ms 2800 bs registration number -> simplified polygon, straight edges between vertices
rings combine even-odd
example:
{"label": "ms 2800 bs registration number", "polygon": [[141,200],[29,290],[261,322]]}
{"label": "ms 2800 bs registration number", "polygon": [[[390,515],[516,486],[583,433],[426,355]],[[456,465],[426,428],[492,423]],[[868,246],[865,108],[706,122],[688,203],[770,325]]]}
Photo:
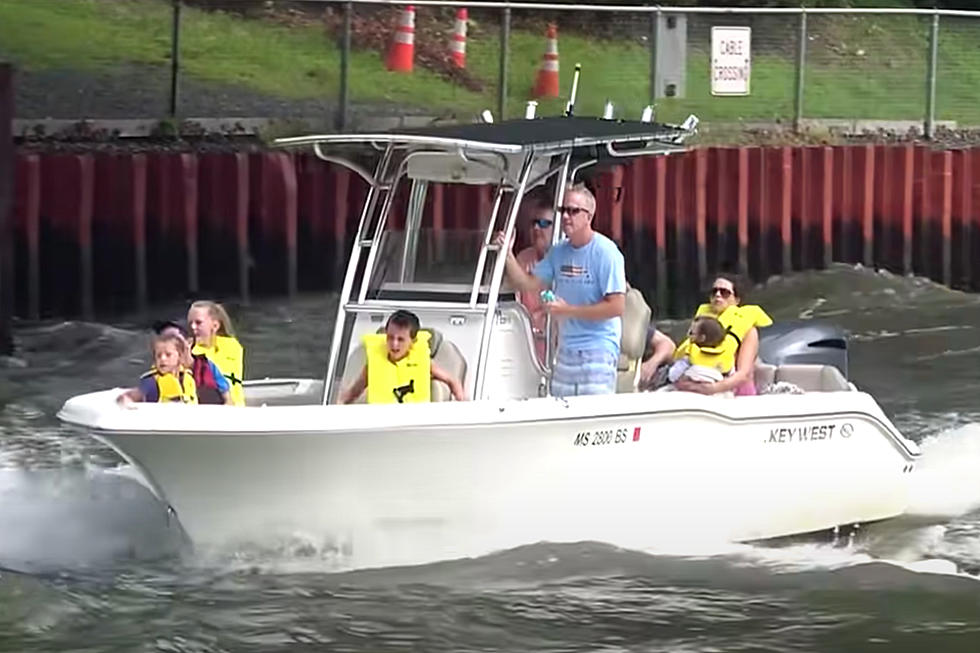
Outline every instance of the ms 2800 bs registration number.
{"label": "ms 2800 bs registration number", "polygon": [[621,427],[617,428],[598,429],[589,431],[583,431],[576,433],[574,440],[574,446],[597,446],[621,444],[632,441],[636,443],[640,438],[641,431],[640,427]]}

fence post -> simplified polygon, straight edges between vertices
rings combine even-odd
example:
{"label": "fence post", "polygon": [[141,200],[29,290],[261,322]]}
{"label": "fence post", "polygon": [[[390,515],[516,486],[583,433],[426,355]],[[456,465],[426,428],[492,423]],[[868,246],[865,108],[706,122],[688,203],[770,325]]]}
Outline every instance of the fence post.
{"label": "fence post", "polygon": [[649,91],[649,95],[651,103],[655,103],[658,98],[658,59],[657,55],[659,34],[662,21],[662,12],[658,6],[657,12],[651,13],[649,42],[650,52]]}
{"label": "fence post", "polygon": [[351,41],[353,2],[345,2],[344,7],[343,30],[341,38],[339,93],[337,113],[335,119],[336,131],[344,131],[348,125],[349,107],[349,76]]}
{"label": "fence post", "polygon": [[939,23],[940,17],[938,12],[933,14],[930,35],[929,48],[930,46],[927,79],[926,114],[924,128],[924,134],[927,139],[932,139],[934,135],[935,125],[936,78],[937,72],[938,39]]}
{"label": "fence post", "polygon": [[178,111],[179,93],[180,58],[180,36],[181,8],[182,0],[172,0],[171,60],[171,75],[168,114],[170,118],[176,119]]}
{"label": "fence post", "polygon": [[499,120],[504,120],[506,116],[506,105],[508,92],[507,87],[509,71],[509,50],[511,22],[511,7],[505,7],[502,12],[501,21],[500,49],[499,72],[498,99],[498,112]]}
{"label": "fence post", "polygon": [[801,8],[799,23],[798,35],[795,84],[794,113],[793,128],[795,133],[799,133],[802,127],[805,81],[805,69],[807,33],[807,16],[805,8]]}
{"label": "fence post", "polygon": [[12,222],[12,204],[14,165],[12,129],[13,111],[13,92],[12,69],[9,63],[0,63],[0,355],[10,355],[13,349],[11,322],[14,310]]}

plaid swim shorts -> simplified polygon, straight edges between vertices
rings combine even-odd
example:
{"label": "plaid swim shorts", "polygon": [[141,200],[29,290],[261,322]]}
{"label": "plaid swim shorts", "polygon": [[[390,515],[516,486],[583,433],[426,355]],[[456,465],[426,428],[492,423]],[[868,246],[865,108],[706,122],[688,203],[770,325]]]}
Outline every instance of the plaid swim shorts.
{"label": "plaid swim shorts", "polygon": [[564,348],[559,350],[551,381],[551,395],[561,397],[595,394],[612,394],[616,392],[616,379],[618,356],[604,349],[586,350],[569,350]]}

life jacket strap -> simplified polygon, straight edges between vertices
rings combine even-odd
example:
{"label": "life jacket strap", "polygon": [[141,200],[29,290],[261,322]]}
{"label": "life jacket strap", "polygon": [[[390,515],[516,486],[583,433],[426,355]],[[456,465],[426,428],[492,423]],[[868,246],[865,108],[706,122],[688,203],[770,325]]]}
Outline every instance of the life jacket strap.
{"label": "life jacket strap", "polygon": [[740,339],[732,330],[731,326],[726,327],[726,334],[732,337],[736,342],[738,347],[740,347],[742,343]]}

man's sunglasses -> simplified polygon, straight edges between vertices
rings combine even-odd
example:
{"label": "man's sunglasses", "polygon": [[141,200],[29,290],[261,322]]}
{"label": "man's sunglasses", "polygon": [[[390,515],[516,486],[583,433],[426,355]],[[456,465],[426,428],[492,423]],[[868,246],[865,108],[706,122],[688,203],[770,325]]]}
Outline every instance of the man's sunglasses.
{"label": "man's sunglasses", "polygon": [[533,225],[541,229],[546,229],[550,227],[554,224],[554,221],[549,219],[536,219],[532,221]]}
{"label": "man's sunglasses", "polygon": [[713,287],[710,292],[710,296],[714,296],[716,294],[720,294],[722,298],[726,298],[730,297],[733,293],[731,289],[720,287]]}
{"label": "man's sunglasses", "polygon": [[559,214],[568,214],[571,218],[581,213],[587,213],[590,211],[588,209],[583,207],[569,206],[562,206],[557,208]]}

